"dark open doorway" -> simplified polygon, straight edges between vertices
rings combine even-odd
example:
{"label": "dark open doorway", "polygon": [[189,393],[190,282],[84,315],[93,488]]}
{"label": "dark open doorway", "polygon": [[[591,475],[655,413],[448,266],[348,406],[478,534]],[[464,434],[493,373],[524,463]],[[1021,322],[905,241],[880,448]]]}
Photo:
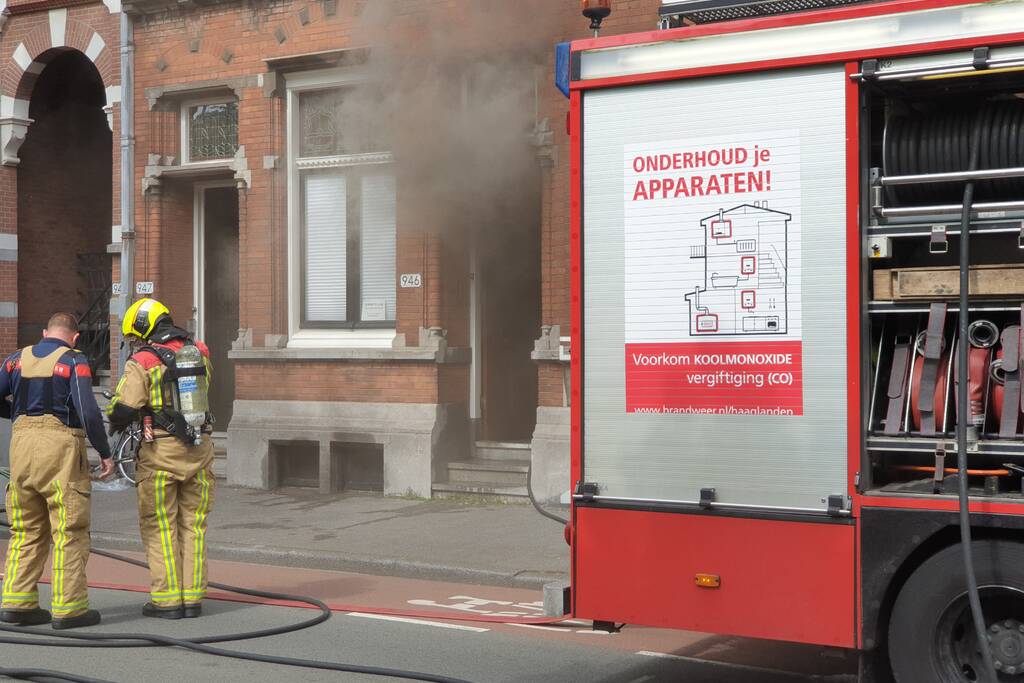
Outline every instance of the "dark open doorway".
{"label": "dark open doorway", "polygon": [[199,195],[199,224],[200,274],[197,312],[201,336],[210,349],[213,372],[210,394],[211,410],[216,419],[215,432],[225,432],[231,420],[235,390],[235,375],[233,363],[227,357],[239,328],[239,230],[238,191],[234,186],[196,187]]}
{"label": "dark open doorway", "polygon": [[112,137],[104,107],[106,103],[103,81],[92,62],[82,53],[69,49],[51,58],[37,80],[31,96],[29,116],[33,121],[21,150],[18,177],[18,343],[22,346],[36,342],[50,314],[61,309],[79,316],[82,335],[79,342],[98,376],[109,370],[109,307],[111,280],[111,258],[106,249],[112,234]]}
{"label": "dark open doorway", "polygon": [[480,284],[481,374],[481,439],[494,442],[522,442],[530,440],[536,423],[537,388],[537,368],[530,355],[541,325],[540,220],[539,178],[526,180],[515,200],[522,203],[499,225],[493,225],[477,248],[477,271]]}

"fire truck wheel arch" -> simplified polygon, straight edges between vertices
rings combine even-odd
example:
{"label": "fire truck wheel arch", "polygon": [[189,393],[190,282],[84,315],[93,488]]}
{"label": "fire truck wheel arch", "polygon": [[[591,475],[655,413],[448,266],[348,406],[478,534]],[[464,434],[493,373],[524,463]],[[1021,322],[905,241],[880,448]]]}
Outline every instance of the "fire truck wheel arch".
{"label": "fire truck wheel arch", "polygon": [[[889,657],[897,683],[933,682],[938,683],[955,683],[981,671],[980,657],[976,653],[965,588],[966,582],[961,547],[954,545],[946,548],[929,558],[916,569],[902,588],[893,607],[889,628]],[[1024,672],[1024,557],[1024,544],[1016,541],[987,539],[972,542],[976,574],[986,612],[988,635],[997,669],[1011,676]]]}
{"label": "fire truck wheel arch", "polygon": [[[882,646],[886,639],[896,637],[897,647],[905,647],[905,639],[889,630],[900,615],[895,612],[901,596],[910,596],[933,560],[945,554],[954,558],[955,562],[947,559],[949,572],[964,585],[962,556],[960,551],[957,513],[951,511],[903,510],[863,508],[861,519],[861,595],[863,647],[868,651]],[[1009,554],[999,555],[1004,567],[1015,567],[1016,587],[1024,591],[1024,518],[1008,515],[972,514],[972,524],[975,543],[999,543],[1020,558],[1008,563]],[[977,557],[979,584],[984,585],[982,570],[986,555],[980,552]],[[912,618],[920,631],[923,615]]]}

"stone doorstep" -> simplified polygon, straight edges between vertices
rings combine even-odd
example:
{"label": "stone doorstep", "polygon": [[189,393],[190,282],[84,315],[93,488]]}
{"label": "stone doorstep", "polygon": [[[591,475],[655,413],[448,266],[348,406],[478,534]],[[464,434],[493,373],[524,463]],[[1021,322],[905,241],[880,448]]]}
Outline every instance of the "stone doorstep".
{"label": "stone doorstep", "polygon": [[475,455],[477,459],[524,461],[528,461],[531,457],[531,446],[530,442],[505,442],[477,441],[475,445]]}
{"label": "stone doorstep", "polygon": [[528,492],[526,486],[511,486],[502,482],[474,482],[470,483],[449,482],[445,483],[436,483],[431,487],[435,498],[454,498],[469,497],[483,501],[524,503],[528,501]]}
{"label": "stone doorstep", "polygon": [[448,464],[449,483],[476,483],[481,482],[499,483],[508,486],[525,486],[529,467],[529,461],[503,460],[472,459],[467,461],[452,462]]}

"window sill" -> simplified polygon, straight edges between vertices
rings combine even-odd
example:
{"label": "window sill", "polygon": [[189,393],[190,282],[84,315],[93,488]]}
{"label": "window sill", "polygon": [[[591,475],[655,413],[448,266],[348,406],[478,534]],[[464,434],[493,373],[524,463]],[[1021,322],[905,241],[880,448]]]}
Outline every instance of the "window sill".
{"label": "window sill", "polygon": [[442,364],[465,364],[470,362],[470,349],[450,348],[443,352],[433,349],[417,347],[393,348],[359,348],[355,347],[315,348],[297,348],[291,347],[282,349],[274,348],[256,348],[233,350],[228,353],[229,360],[240,361],[265,361],[278,362],[301,361],[426,362]]}
{"label": "window sill", "polygon": [[355,348],[360,349],[391,349],[396,335],[394,326],[385,328],[343,329],[304,329],[294,332],[288,341],[287,349],[314,349],[318,350]]}

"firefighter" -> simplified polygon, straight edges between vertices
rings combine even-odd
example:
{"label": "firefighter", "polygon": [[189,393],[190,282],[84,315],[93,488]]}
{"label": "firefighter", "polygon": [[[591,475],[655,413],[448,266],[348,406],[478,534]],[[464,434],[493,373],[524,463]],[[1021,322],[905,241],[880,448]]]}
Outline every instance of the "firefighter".
{"label": "firefighter", "polygon": [[[99,612],[89,609],[85,568],[90,550],[90,511],[91,482],[85,444],[85,435],[101,457],[100,479],[113,473],[113,463],[99,408],[92,391],[91,371],[86,357],[73,348],[79,336],[76,318],[68,313],[56,313],[49,320],[40,342],[10,355],[0,368],[0,410],[14,421],[10,446],[10,479],[5,500],[11,534],[5,562],[0,622],[22,625],[40,625],[52,621],[52,627],[57,630],[95,625],[101,621]],[[39,607],[37,584],[49,553],[51,537],[53,545],[51,612]]]}
{"label": "firefighter", "polygon": [[[144,616],[171,619],[199,617],[207,585],[206,530],[214,493],[212,418],[208,413],[209,350],[184,330],[175,326],[167,307],[154,299],[143,299],[132,304],[122,322],[122,334],[134,347],[140,346],[127,363],[107,410],[112,430],[122,429],[132,422],[143,420],[144,434],[136,470],[140,529],[151,577],[150,601],[143,606]],[[195,363],[184,363],[189,356],[197,359]]]}

